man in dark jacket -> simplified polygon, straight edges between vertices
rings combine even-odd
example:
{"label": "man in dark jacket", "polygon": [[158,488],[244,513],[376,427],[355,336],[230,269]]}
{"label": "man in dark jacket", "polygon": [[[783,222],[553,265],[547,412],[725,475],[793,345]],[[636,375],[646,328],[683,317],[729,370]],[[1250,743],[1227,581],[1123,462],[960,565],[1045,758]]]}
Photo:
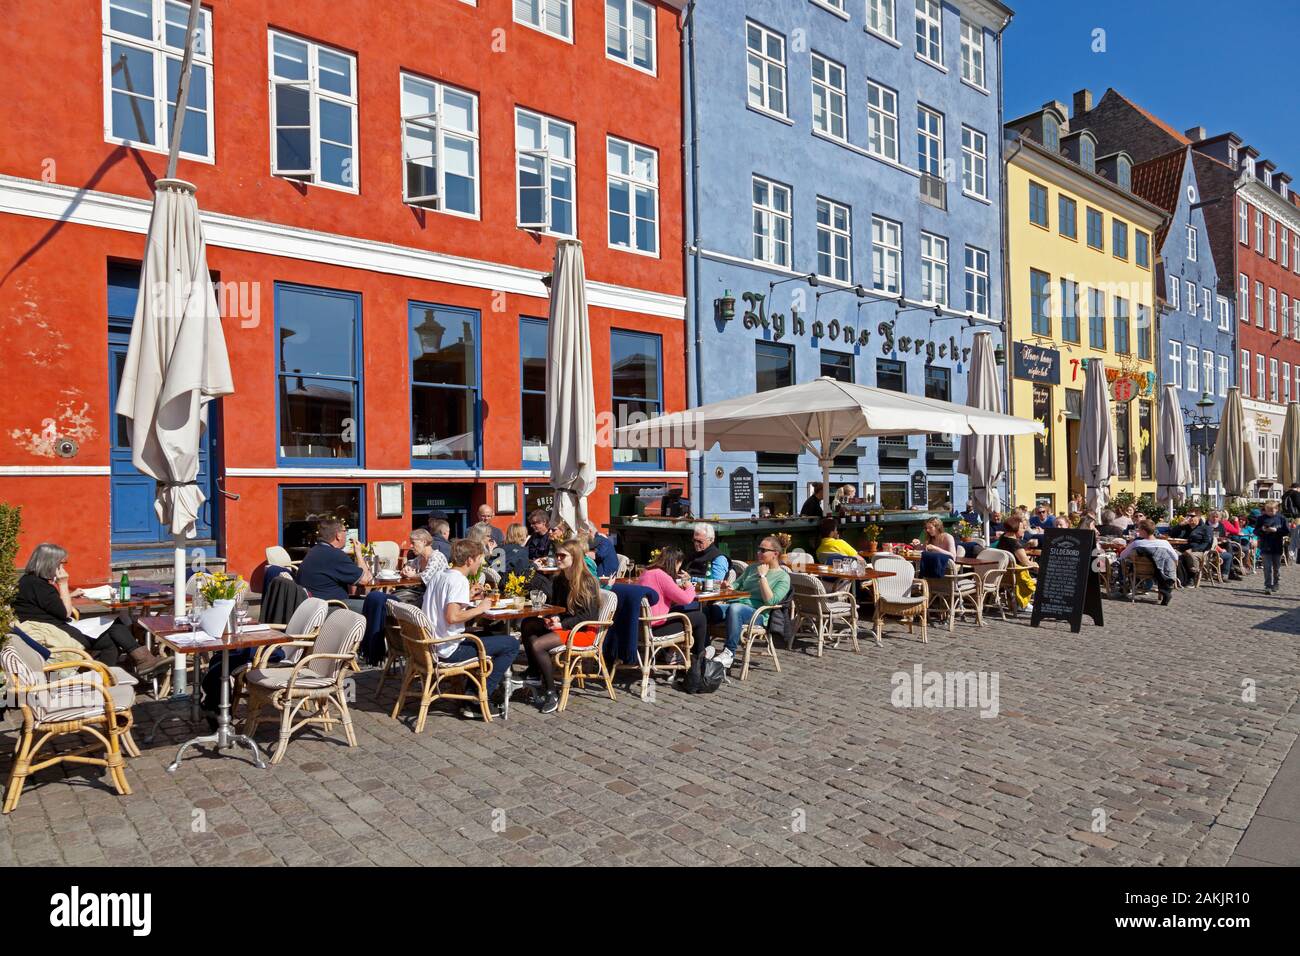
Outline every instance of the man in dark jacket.
{"label": "man in dark jacket", "polygon": [[552,550],[552,543],[549,532],[549,516],[547,512],[541,509],[536,509],[528,516],[529,526],[531,533],[527,540],[528,558],[534,561],[549,555]]}
{"label": "man in dark jacket", "polygon": [[820,483],[814,487],[812,492],[802,506],[800,512],[800,517],[814,517],[819,519],[823,517],[822,496],[823,492]]}

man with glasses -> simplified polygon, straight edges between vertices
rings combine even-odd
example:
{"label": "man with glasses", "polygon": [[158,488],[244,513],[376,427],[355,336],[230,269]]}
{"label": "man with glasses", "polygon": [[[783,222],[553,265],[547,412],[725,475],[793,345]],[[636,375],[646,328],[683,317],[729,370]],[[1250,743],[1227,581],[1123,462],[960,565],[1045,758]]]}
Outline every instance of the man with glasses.
{"label": "man with glasses", "polygon": [[[783,547],[775,538],[767,537],[760,542],[755,561],[749,565],[734,585],[734,590],[747,592],[748,597],[729,602],[722,606],[727,632],[724,649],[717,659],[725,669],[731,666],[745,626],[753,619],[759,607],[783,604],[790,591],[791,584],[788,572],[779,565]],[[759,620],[758,624],[763,625],[766,620]]]}
{"label": "man with glasses", "polygon": [[729,559],[715,545],[716,532],[712,525],[704,522],[694,524],[692,537],[693,549],[683,561],[683,569],[693,578],[701,578],[713,580],[724,580],[730,568]]}

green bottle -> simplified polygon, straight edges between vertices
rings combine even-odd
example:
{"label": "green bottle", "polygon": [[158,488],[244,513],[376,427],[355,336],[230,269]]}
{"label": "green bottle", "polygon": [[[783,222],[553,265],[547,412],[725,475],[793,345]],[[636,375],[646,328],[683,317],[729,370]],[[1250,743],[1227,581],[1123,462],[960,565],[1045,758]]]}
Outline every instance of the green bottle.
{"label": "green bottle", "polygon": [[130,600],[131,594],[130,583],[128,574],[125,570],[121,577],[119,586],[120,590],[120,601],[125,602]]}

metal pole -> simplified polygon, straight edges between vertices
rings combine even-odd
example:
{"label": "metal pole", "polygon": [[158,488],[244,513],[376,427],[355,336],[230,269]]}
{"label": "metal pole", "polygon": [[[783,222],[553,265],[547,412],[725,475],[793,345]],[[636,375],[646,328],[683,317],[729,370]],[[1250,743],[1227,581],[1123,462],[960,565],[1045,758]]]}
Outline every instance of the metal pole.
{"label": "metal pole", "polygon": [[175,177],[183,127],[186,113],[193,62],[194,49],[201,12],[201,0],[191,0],[187,28],[184,54],[180,73],[176,103],[176,113],[173,125],[170,143],[166,178],[170,179]]}

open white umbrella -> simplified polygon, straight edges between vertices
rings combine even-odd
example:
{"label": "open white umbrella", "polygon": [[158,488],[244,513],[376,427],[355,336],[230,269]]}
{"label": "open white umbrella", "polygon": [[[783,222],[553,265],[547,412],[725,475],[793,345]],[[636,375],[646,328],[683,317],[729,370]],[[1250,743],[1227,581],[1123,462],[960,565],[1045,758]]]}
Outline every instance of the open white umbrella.
{"label": "open white umbrella", "polygon": [[1085,506],[1095,514],[1099,514],[1110,498],[1110,483],[1118,474],[1117,447],[1106,384],[1104,365],[1099,359],[1088,359],[1084,392],[1082,398],[1077,456],[1077,473],[1085,485]]}
{"label": "open white umbrella", "polygon": [[618,442],[631,447],[708,449],[717,444],[721,449],[791,453],[807,451],[818,457],[826,488],[834,458],[842,454],[861,438],[946,433],[960,436],[1037,434],[1043,429],[1034,421],[915,395],[842,382],[823,376],[810,382],[733,398],[619,428],[615,434]]}
{"label": "open white umbrella", "polygon": [[[987,543],[989,535],[988,521],[991,513],[1003,510],[998,486],[1007,471],[1008,457],[1006,437],[998,435],[972,435],[962,440],[956,470],[969,478],[970,494],[985,521],[984,537]],[[995,413],[1002,414],[1002,396],[998,381],[991,333],[984,331],[974,335],[966,399],[970,406]]]}
{"label": "open white umbrella", "polygon": [[555,491],[551,523],[564,519],[575,531],[587,516],[586,499],[596,488],[595,444],[596,434],[592,360],[585,288],[585,270],[581,242],[562,239],[557,246],[552,277],[548,333],[546,414],[551,484]]}
{"label": "open white umbrella", "polygon": [[1184,499],[1186,487],[1193,479],[1186,437],[1184,420],[1176,386],[1168,384],[1164,387],[1159,410],[1158,448],[1163,452],[1157,459],[1157,502],[1169,504],[1169,517],[1172,522],[1174,505]]}
{"label": "open white umbrella", "polygon": [[1283,487],[1288,489],[1300,479],[1300,404],[1291,401],[1287,408],[1281,440],[1279,459],[1279,479]]}
{"label": "open white umbrella", "polygon": [[1257,477],[1256,463],[1246,438],[1244,413],[1239,388],[1233,387],[1228,391],[1209,468],[1208,480],[1221,482],[1226,496],[1243,496],[1248,494],[1250,485]]}

